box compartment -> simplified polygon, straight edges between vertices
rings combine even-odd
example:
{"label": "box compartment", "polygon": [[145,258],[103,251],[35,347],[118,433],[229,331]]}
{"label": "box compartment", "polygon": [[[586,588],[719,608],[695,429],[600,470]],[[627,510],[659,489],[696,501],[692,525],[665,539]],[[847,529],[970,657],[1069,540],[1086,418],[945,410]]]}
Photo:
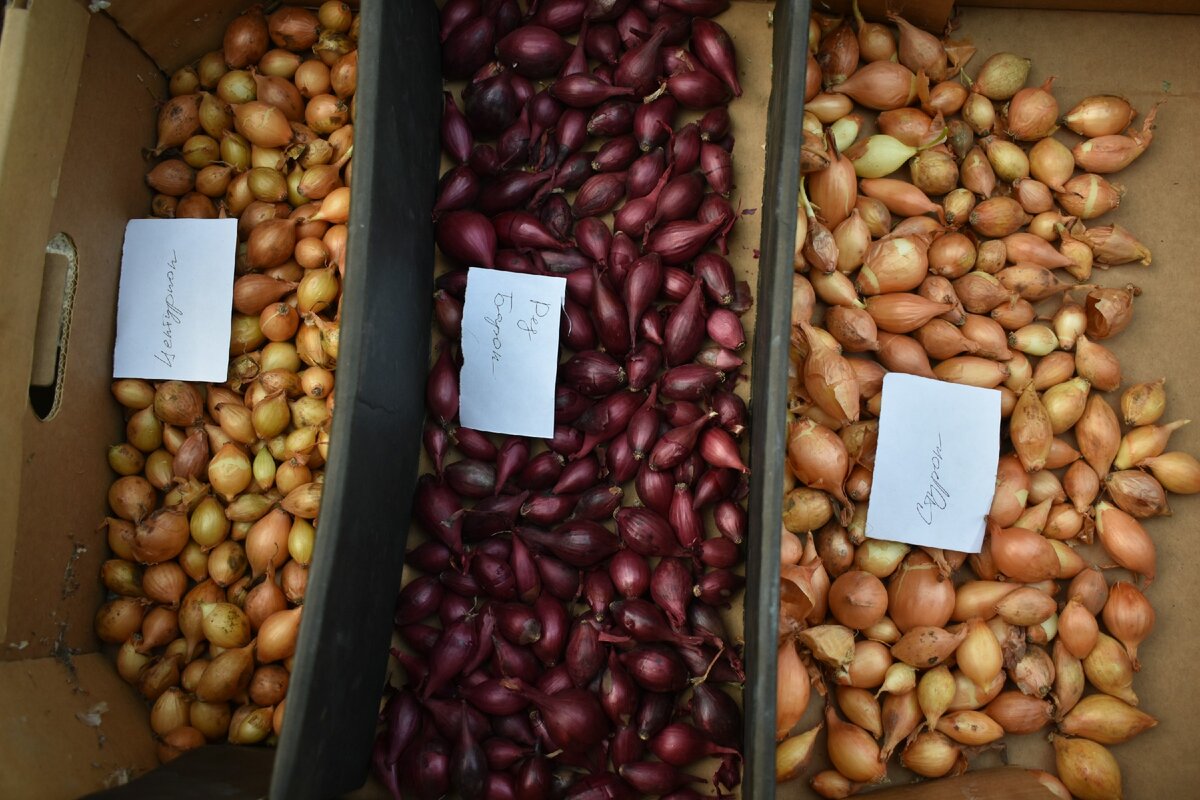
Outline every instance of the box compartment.
{"label": "box compartment", "polygon": [[[1088,227],[1117,223],[1133,232],[1153,251],[1153,265],[1096,268],[1090,280],[1106,286],[1138,285],[1144,292],[1135,302],[1135,320],[1123,333],[1102,342],[1121,359],[1125,386],[1166,376],[1169,407],[1161,423],[1200,415],[1196,344],[1200,339],[1200,283],[1196,280],[1192,213],[1199,196],[1200,166],[1194,151],[1200,116],[1200,68],[1194,48],[1200,40],[1200,10],[1193,1],[1130,3],[1119,0],[1058,0],[1034,3],[1023,0],[962,0],[951,38],[968,39],[979,49],[965,70],[972,77],[990,53],[1009,51],[1033,59],[1028,87],[1056,75],[1053,91],[1063,114],[1087,95],[1110,93],[1127,96],[1139,113],[1133,124],[1137,129],[1153,104],[1163,99],[1152,145],[1132,166],[1106,177],[1128,189],[1118,210],[1086,223]],[[1200,707],[1200,687],[1179,677],[1200,657],[1200,639],[1193,634],[1194,609],[1200,606],[1200,586],[1189,570],[1199,503],[1194,496],[1170,495],[1173,516],[1144,521],[1158,549],[1158,577],[1147,593],[1157,612],[1156,629],[1138,650],[1143,667],[1133,680],[1141,708],[1159,719],[1158,727],[1110,750],[1120,765],[1127,797],[1191,797],[1200,778],[1200,744],[1183,731]],[[1005,763],[1055,771],[1046,729],[1032,735],[1007,737],[1007,757],[993,751],[971,759],[971,772]],[[822,735],[820,748],[804,777],[755,797],[815,798],[806,777],[827,766]],[[1173,434],[1168,449],[1200,454],[1200,433],[1193,424]],[[1111,563],[1098,544],[1079,548],[1087,563]],[[806,730],[821,719],[821,704],[816,696],[798,730]],[[896,766],[890,772],[891,786],[903,786],[914,776]],[[816,1],[814,10],[849,9],[849,3]],[[1063,129],[1055,135],[1071,147],[1083,138]],[[773,756],[773,748],[748,754],[752,764]],[[1127,571],[1107,570],[1108,581],[1128,578]],[[759,593],[775,592],[777,582],[759,585]],[[1036,306],[1053,312],[1057,302],[1052,298]],[[1116,404],[1120,390],[1105,395]],[[874,3],[863,0],[864,13]]]}
{"label": "box compartment", "polygon": [[[107,513],[104,447],[123,438],[122,416],[109,391],[116,294],[124,223],[149,211],[142,147],[153,146],[157,99],[165,97],[169,71],[219,46],[225,23],[250,3],[222,2],[197,15],[194,4],[113,2],[107,13],[90,14],[81,2],[49,0],[6,8],[0,60],[7,83],[0,95],[0,186],[6,211],[1,238],[14,247],[2,268],[17,294],[4,329],[15,346],[19,377],[3,389],[3,474],[10,493],[0,534],[0,695],[7,709],[0,727],[0,794],[10,797],[74,797],[112,786],[158,765],[146,707],[134,690],[123,684],[92,632],[92,619],[105,594],[97,575],[108,546],[95,528]],[[429,213],[436,188],[438,91],[437,13],[432,4],[363,1],[355,180],[338,377],[339,397],[318,539],[289,697],[288,726],[276,749],[209,746],[109,795],[127,797],[263,797],[311,798],[336,796],[361,786],[367,775],[403,549],[401,533],[416,475],[410,455],[419,447],[429,315],[433,242]],[[60,231],[74,244],[78,277],[55,413],[43,422],[30,408],[28,381],[46,241]],[[94,728],[77,719],[102,701],[108,705]]]}

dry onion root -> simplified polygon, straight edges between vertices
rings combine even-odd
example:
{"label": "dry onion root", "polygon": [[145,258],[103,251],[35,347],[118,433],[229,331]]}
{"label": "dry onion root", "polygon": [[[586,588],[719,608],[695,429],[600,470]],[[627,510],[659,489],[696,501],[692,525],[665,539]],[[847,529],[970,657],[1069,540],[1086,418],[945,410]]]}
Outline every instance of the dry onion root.
{"label": "dry onion root", "polygon": [[[809,80],[795,263],[786,499],[781,537],[780,716],[777,776],[781,782],[805,776],[822,797],[844,797],[885,778],[888,755],[899,749],[903,766],[929,779],[961,773],[981,746],[1056,723],[1057,791],[1090,797],[1120,797],[1120,770],[1108,749],[1158,724],[1137,703],[1138,646],[1154,629],[1154,611],[1144,593],[1156,576],[1155,547],[1145,520],[1169,512],[1167,494],[1200,491],[1200,460],[1169,449],[1171,434],[1188,420],[1164,423],[1164,379],[1131,385],[1119,398],[1106,396],[1122,386],[1121,364],[1104,342],[1131,324],[1138,287],[1089,284],[1093,268],[1152,261],[1149,249],[1119,223],[1087,229],[1083,223],[1118,207],[1123,189],[1106,178],[1142,155],[1151,144],[1157,105],[1147,113],[1141,130],[1121,135],[1137,113],[1123,98],[1086,97],[1060,121],[1085,138],[1073,150],[1050,137],[1061,119],[1052,83],[1027,87],[1030,60],[1008,53],[991,55],[964,87],[941,76],[967,62],[962,45],[938,39],[889,14],[898,31],[856,15],[858,36],[842,20],[813,14],[809,42],[821,80]],[[888,369],[1000,390],[1008,452],[1001,456],[983,550],[970,555],[864,538],[862,527],[870,491],[883,375]],[[811,723],[809,679],[827,699],[824,726],[831,765],[811,760],[821,730],[792,731]],[[864,110],[827,99],[841,95],[878,112],[877,135],[860,139]],[[1095,538],[1104,552],[1102,564],[1091,566],[1075,548]],[[1110,583],[1101,570],[1115,568],[1133,577]]]}
{"label": "dry onion root", "polygon": [[114,597],[97,612],[95,627],[100,640],[117,646],[117,672],[152,702],[151,720],[163,762],[207,742],[272,743],[280,733],[320,506],[333,397],[352,155],[357,19],[343,3],[330,0],[315,11],[287,6],[265,17],[256,6],[228,25],[223,46],[171,76],[170,98],[159,112],[158,164],[147,174],[155,217],[237,217],[239,235],[228,382],[210,385],[125,379],[114,382],[112,392],[127,414],[126,441],[109,448],[108,463],[119,476],[108,493],[112,516],[102,525],[114,557],[103,566],[102,579]]}

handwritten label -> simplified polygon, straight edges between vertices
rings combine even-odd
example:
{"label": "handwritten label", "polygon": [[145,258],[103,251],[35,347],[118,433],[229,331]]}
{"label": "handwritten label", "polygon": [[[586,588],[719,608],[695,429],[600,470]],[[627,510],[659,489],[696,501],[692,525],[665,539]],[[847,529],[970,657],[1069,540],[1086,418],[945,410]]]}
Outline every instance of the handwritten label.
{"label": "handwritten label", "polygon": [[993,499],[999,452],[1000,392],[897,373],[885,375],[874,475],[865,531],[869,537],[967,552],[980,552],[984,531],[984,520]]}
{"label": "handwritten label", "polygon": [[558,360],[560,311],[565,297],[565,279],[515,273],[485,268],[469,269],[462,323],[463,366],[460,377],[460,420],[463,426],[484,431],[547,438],[553,436],[555,387]]}
{"label": "handwritten label", "polygon": [[237,242],[237,220],[167,219],[132,220],[127,224],[121,264],[113,374],[116,378],[170,379],[219,382],[227,378],[234,265]]}

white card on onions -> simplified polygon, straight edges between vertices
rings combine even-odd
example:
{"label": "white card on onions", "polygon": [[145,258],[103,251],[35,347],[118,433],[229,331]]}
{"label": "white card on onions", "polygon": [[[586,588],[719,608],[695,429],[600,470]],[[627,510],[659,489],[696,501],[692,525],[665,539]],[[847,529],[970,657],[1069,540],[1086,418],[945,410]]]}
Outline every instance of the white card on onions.
{"label": "white card on onions", "polygon": [[981,550],[986,518],[994,495],[999,453],[1000,392],[899,373],[885,375],[875,464],[865,532],[873,538],[973,553]]}
{"label": "white card on onions", "polygon": [[463,364],[460,375],[460,424],[480,431],[545,438],[553,437],[555,389],[559,348],[559,328],[566,287],[566,278],[524,274],[485,268],[470,268],[468,275],[462,322],[462,346]]}
{"label": "white card on onions", "polygon": [[132,219],[126,227],[121,264],[113,370],[113,378],[222,382],[227,379],[231,330],[231,313],[237,238],[237,219]]}

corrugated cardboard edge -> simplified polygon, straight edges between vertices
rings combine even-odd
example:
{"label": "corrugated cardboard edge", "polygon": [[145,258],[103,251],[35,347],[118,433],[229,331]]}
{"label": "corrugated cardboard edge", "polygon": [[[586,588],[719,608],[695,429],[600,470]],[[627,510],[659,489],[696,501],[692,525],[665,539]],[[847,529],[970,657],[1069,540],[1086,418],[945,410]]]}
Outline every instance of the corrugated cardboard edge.
{"label": "corrugated cardboard edge", "polygon": [[[49,222],[57,195],[57,183],[68,140],[89,21],[87,10],[73,3],[37,2],[26,8],[6,8],[0,47],[0,205],[7,212],[0,217],[0,241],[5,242],[5,258],[0,260],[0,278],[8,289],[9,307],[0,320],[0,339],[6,343],[10,375],[0,386],[0,483],[13,498],[21,481],[21,420],[28,412],[28,384]],[[6,643],[19,507],[16,502],[0,503],[0,644]]]}

